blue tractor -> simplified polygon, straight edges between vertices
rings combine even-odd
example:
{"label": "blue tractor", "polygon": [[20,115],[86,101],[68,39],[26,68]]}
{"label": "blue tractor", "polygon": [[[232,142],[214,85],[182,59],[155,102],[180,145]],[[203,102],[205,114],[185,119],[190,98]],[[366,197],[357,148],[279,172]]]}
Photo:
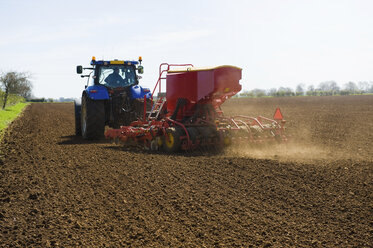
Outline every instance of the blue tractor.
{"label": "blue tractor", "polygon": [[81,136],[85,139],[99,139],[103,137],[106,125],[113,128],[117,128],[128,125],[132,122],[144,117],[144,111],[150,111],[152,103],[150,89],[141,87],[138,82],[141,76],[137,75],[143,73],[142,59],[140,56],[138,61],[116,60],[105,61],[96,59],[92,56],[91,67],[87,67],[77,66],[77,73],[82,74],[84,70],[88,70],[87,74],[80,76],[87,79],[87,84],[82,94],[81,99],[74,102],[75,112],[75,131],[77,136]]}

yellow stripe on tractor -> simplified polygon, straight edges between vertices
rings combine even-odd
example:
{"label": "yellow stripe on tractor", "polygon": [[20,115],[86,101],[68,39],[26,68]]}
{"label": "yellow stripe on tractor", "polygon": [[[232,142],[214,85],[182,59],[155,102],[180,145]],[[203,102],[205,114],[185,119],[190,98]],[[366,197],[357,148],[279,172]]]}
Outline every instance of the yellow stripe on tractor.
{"label": "yellow stripe on tractor", "polygon": [[115,64],[116,65],[120,64],[124,64],[124,61],[114,60],[115,61],[110,61],[110,64]]}

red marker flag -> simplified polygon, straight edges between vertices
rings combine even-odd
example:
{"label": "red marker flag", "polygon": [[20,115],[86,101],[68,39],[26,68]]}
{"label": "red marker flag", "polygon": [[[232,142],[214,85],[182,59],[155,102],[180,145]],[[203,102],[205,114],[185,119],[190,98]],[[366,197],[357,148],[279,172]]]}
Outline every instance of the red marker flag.
{"label": "red marker flag", "polygon": [[274,120],[282,120],[283,118],[283,116],[280,110],[280,108],[276,108],[276,110],[273,117]]}

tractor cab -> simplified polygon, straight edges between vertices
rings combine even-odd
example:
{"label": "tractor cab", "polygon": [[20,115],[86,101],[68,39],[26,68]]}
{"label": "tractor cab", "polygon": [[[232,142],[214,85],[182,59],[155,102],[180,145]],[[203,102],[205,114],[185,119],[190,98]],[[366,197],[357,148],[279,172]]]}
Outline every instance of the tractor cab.
{"label": "tractor cab", "polygon": [[144,70],[141,64],[143,58],[139,57],[139,61],[135,61],[113,60],[109,61],[99,60],[97,61],[95,57],[92,57],[91,63],[92,67],[82,67],[81,65],[77,66],[77,73],[82,74],[84,70],[92,70],[89,74],[80,76],[83,78],[88,76],[87,86],[100,85],[110,88],[116,88],[120,87],[122,88],[133,85],[138,84],[140,78],[137,74],[142,74]]}

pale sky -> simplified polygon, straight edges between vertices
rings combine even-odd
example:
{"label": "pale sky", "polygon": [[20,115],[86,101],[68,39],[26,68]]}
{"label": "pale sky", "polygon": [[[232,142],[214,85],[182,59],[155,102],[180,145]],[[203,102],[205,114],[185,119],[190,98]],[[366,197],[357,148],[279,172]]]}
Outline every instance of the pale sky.
{"label": "pale sky", "polygon": [[197,66],[213,66],[229,64],[243,68],[243,76],[241,83],[244,89],[260,88],[265,89],[282,86],[295,88],[298,83],[317,84],[323,81],[336,80],[340,86],[349,81],[373,81],[373,0],[244,0],[150,1],[98,1],[92,0],[82,1],[0,0],[0,72],[14,70],[22,72],[27,71],[32,74],[33,92],[36,97],[58,98],[63,97],[79,97],[87,80],[76,75],[76,65],[88,66],[93,55],[98,59],[136,59],[142,55],[145,70],[141,84],[152,89],[157,79],[159,64],[163,62],[174,63],[191,63]]}

